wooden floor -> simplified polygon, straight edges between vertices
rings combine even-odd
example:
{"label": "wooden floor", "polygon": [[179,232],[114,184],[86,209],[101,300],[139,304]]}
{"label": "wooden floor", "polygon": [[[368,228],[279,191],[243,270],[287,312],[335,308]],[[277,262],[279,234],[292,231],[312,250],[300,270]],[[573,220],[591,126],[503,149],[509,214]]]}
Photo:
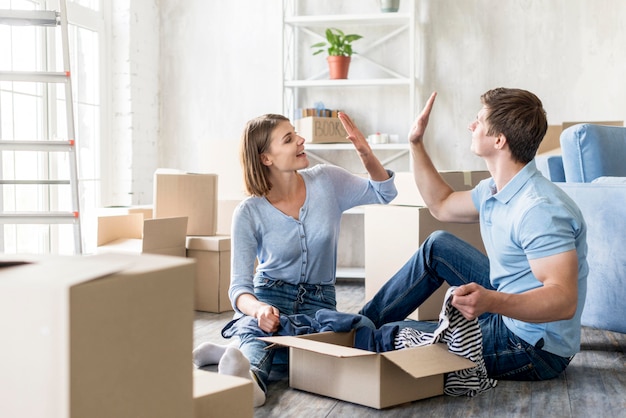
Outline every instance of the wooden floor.
{"label": "wooden floor", "polygon": [[[583,327],[581,352],[576,356],[564,374],[556,379],[544,382],[521,382],[499,381],[497,387],[474,398],[459,398],[443,396],[408,403],[384,410],[378,410],[289,388],[287,372],[273,374],[269,387],[267,401],[264,406],[255,409],[255,418],[266,417],[360,417],[460,417],[582,417],[587,418],[626,417],[626,366],[625,361],[626,335]],[[194,327],[194,345],[209,341],[224,344],[231,342],[220,337],[221,327],[232,318],[232,312],[217,314],[197,312]],[[364,302],[364,289],[362,283],[351,281],[340,281],[337,286],[338,310],[345,312],[357,312]],[[215,370],[215,366],[210,366],[206,370]]]}

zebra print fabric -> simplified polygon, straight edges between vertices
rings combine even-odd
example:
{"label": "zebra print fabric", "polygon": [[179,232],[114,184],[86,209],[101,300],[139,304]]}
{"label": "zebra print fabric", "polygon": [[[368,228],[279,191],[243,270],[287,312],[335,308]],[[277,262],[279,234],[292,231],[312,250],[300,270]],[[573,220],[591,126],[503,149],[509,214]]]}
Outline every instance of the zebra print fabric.
{"label": "zebra print fabric", "polygon": [[476,367],[446,374],[444,382],[444,393],[451,396],[466,396],[471,397],[497,386],[497,380],[488,377],[482,353],[482,335],[477,319],[470,321],[464,318],[460,312],[451,305],[451,297],[456,287],[450,287],[446,294],[440,315],[437,329],[431,333],[423,332],[410,328],[402,328],[395,338],[394,343],[395,349],[400,349],[442,342],[446,343],[450,352],[464,357],[474,362]]}

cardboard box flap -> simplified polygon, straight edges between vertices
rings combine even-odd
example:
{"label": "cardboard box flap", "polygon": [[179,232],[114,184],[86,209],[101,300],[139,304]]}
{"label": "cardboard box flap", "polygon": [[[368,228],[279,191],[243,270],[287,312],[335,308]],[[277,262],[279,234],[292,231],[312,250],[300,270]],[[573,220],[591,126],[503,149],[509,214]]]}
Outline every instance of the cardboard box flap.
{"label": "cardboard box flap", "polygon": [[142,252],[142,240],[134,238],[121,238],[106,243],[96,248],[98,253],[107,252],[117,252],[130,253],[137,254]]}
{"label": "cardboard box flap", "polygon": [[133,214],[115,215],[98,217],[97,246],[101,246],[121,238],[128,238],[141,239],[143,232],[143,215],[138,213]]}
{"label": "cardboard box flap", "polygon": [[447,345],[438,343],[430,345],[399,350],[386,352],[380,354],[414,377],[418,378],[471,368],[476,366],[475,363],[465,358],[448,352]]}
{"label": "cardboard box flap", "polygon": [[268,349],[277,346],[283,346],[300,349],[339,358],[354,357],[359,357],[371,355],[375,355],[376,353],[351,347],[349,347],[338,345],[291,336],[280,336],[276,337],[263,337],[259,339],[273,344],[268,347]]}
{"label": "cardboard box flap", "polygon": [[144,221],[143,238],[143,251],[148,252],[151,250],[162,248],[183,247],[185,245],[188,217],[168,217],[170,218],[149,219]]}

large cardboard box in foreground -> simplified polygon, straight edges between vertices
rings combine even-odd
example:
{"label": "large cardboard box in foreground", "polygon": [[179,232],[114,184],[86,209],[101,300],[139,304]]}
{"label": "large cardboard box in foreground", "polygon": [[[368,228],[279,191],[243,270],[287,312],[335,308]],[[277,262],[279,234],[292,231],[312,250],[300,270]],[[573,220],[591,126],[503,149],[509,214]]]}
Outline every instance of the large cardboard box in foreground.
{"label": "large cardboard box in foreground", "polygon": [[248,379],[196,369],[193,374],[194,382],[193,390],[194,404],[194,418],[250,418],[254,416],[253,399],[253,390],[252,381]]}
{"label": "large cardboard box in foreground", "polygon": [[[416,186],[412,172],[396,172],[394,182],[398,191],[398,196],[389,204],[393,205],[416,206],[425,206],[425,203]],[[482,180],[491,177],[489,171],[440,171],[441,177],[450,185],[453,190],[460,191],[470,190],[478,184]]]}
{"label": "large cardboard box in foreground", "polygon": [[216,234],[217,222],[217,212],[218,178],[217,174],[205,174],[191,173],[170,169],[157,169],[154,175],[154,218],[175,217],[188,217],[187,235],[196,235],[211,236]]}
{"label": "large cardboard box in foreground", "polygon": [[354,334],[329,332],[295,337],[269,337],[261,339],[275,344],[289,347],[289,385],[294,388],[342,400],[380,409],[407,402],[443,394],[444,373],[475,367],[473,362],[449,352],[446,345],[437,344],[381,353],[377,353],[353,348]]}
{"label": "large cardboard box in foreground", "polygon": [[187,217],[178,217],[155,219],[146,219],[142,212],[123,215],[102,216],[98,218],[97,252],[117,252],[137,254],[145,253],[177,256],[182,257],[186,256],[185,242],[186,238],[187,222]]}
{"label": "large cardboard box in foreground", "polygon": [[[4,417],[151,418],[191,417],[193,412],[193,388],[191,356],[193,345],[193,284],[196,262],[185,258],[151,255],[103,254],[91,256],[36,256],[25,257],[2,255],[0,273],[0,328],[2,332],[2,344],[0,390],[0,416]],[[11,265],[16,262],[27,261],[22,265]]]}
{"label": "large cardboard box in foreground", "polygon": [[305,117],[295,121],[295,127],[298,134],[304,138],[309,143],[348,143],[351,141],[346,138],[347,134],[341,122],[338,118],[328,117]]}
{"label": "large cardboard box in foreground", "polygon": [[204,237],[200,236],[188,236],[186,241],[187,257],[196,259],[197,265],[195,284],[195,310],[216,313],[232,310],[232,306],[229,299],[228,293],[230,282],[230,269],[231,243],[229,235]]}
{"label": "large cardboard box in foreground", "polygon": [[[429,235],[437,230],[446,230],[469,243],[484,253],[484,245],[481,237],[479,224],[461,224],[440,222],[431,215],[429,209],[425,207],[385,205],[369,205],[364,208],[365,264],[365,300],[371,299],[375,294],[409,259]],[[418,320],[436,320],[441,310],[443,300],[448,287],[445,283],[441,288],[422,304],[409,318]]]}

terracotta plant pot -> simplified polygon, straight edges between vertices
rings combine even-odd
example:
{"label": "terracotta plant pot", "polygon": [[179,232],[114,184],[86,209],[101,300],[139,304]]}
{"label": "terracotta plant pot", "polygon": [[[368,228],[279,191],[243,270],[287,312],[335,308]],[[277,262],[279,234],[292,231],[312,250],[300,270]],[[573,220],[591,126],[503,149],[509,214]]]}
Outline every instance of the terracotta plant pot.
{"label": "terracotta plant pot", "polygon": [[327,60],[329,67],[330,79],[347,79],[351,57],[347,56],[328,56]]}

